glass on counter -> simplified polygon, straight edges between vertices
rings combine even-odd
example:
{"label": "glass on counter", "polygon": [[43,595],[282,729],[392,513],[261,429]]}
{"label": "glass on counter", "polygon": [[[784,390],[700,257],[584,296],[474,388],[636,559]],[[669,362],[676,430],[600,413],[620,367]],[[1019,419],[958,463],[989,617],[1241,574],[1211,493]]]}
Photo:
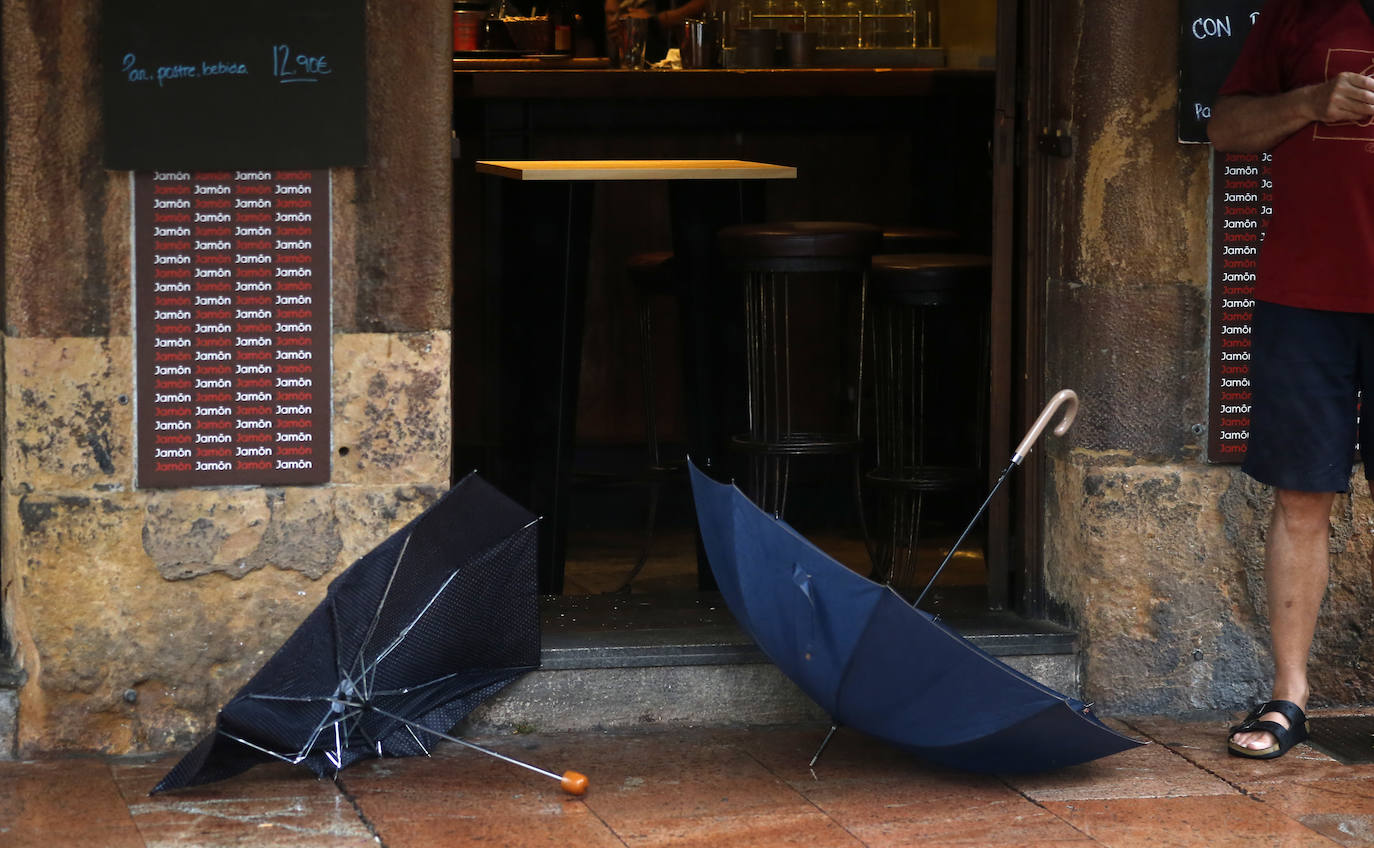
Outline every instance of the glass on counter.
{"label": "glass on counter", "polygon": [[937,0],[917,0],[915,14],[915,42],[914,46],[927,48],[939,46],[940,40],[938,5]]}
{"label": "glass on counter", "polygon": [[914,17],[910,12],[911,0],[867,0],[866,5],[868,10],[864,22],[866,26],[862,34],[864,46],[878,48],[899,48],[913,46]]}
{"label": "glass on counter", "polygon": [[819,47],[833,49],[883,48],[893,49],[933,47],[939,44],[937,0],[734,0],[725,11],[727,22],[725,29],[726,46],[733,46],[733,30],[743,27],[770,27],[782,31],[804,31],[817,33]]}
{"label": "glass on counter", "polygon": [[706,69],[720,67],[721,39],[720,20],[715,16],[709,14],[700,18],[689,18],[683,22],[679,42],[680,56],[683,69]]}

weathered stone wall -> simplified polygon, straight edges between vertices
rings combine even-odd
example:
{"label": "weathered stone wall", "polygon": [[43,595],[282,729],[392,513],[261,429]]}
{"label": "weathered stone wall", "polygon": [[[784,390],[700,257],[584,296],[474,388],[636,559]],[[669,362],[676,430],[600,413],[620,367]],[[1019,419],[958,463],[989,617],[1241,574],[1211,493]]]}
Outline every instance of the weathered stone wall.
{"label": "weathered stone wall", "polygon": [[450,132],[449,7],[438,0],[389,0],[368,5],[368,166],[333,172],[333,481],[321,487],[144,490],[135,487],[129,176],[101,168],[97,0],[0,0],[3,16],[4,152],[4,461],[0,506],[0,592],[5,626],[26,681],[19,693],[19,753],[66,748],[122,752],[182,748],[207,727],[215,711],[317,603],[331,577],[442,494],[450,476]]}
{"label": "weathered stone wall", "polygon": [[[1205,462],[1207,367],[1210,147],[1175,141],[1177,3],[1172,0],[1117,1],[1057,7],[1052,37],[1053,119],[1070,123],[1077,142],[1072,158],[1051,161],[1049,276],[1047,287],[1048,386],[1073,386],[1083,398],[1083,411],[1070,439],[1060,445],[1051,440],[1045,538],[1047,591],[1074,618],[1082,635],[1085,693],[1111,711],[1168,711],[1239,707],[1268,692],[1270,669],[1262,564],[1270,494],[1232,466]],[[1366,486],[1359,480],[1355,498],[1341,498],[1333,512],[1331,587],[1314,649],[1313,686],[1315,703],[1356,703],[1374,697],[1368,647],[1361,639],[1374,608],[1368,562],[1374,523]]]}

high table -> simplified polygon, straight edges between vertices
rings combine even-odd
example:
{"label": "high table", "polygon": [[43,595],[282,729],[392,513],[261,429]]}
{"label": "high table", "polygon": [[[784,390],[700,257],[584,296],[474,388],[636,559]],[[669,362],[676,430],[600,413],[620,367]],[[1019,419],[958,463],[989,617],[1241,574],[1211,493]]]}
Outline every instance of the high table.
{"label": "high table", "polygon": [[[541,592],[562,593],[569,490],[572,467],[594,185],[605,181],[668,180],[673,247],[677,270],[684,287],[682,323],[688,442],[693,459],[709,469],[724,443],[725,414],[719,380],[729,355],[722,352],[725,341],[712,326],[727,323],[733,301],[717,269],[716,231],[727,225],[762,219],[764,181],[796,178],[794,167],[738,160],[694,159],[648,159],[640,160],[477,160],[476,171],[499,178],[500,249],[491,259],[500,282],[500,442],[495,483],[541,517],[538,558]],[[705,589],[713,586],[708,569],[699,569],[699,582]]]}

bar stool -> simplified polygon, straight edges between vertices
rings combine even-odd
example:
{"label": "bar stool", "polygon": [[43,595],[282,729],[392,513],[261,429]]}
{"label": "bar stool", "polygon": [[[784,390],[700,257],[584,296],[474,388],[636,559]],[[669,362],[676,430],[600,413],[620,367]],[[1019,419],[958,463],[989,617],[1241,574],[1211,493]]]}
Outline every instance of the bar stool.
{"label": "bar stool", "polygon": [[[786,510],[791,459],[805,456],[848,455],[853,458],[854,499],[866,545],[868,537],[862,502],[860,456],[860,395],[864,341],[866,284],[870,258],[882,239],[879,227],[861,223],[804,221],[732,226],[720,230],[717,241],[727,270],[741,275],[745,312],[747,430],[730,438],[730,447],[748,456],[747,494],[762,508],[780,517]],[[827,392],[820,373],[827,363],[844,364]],[[839,353],[826,356],[820,350],[828,342]]]}
{"label": "bar stool", "polygon": [[900,590],[914,587],[925,497],[931,494],[954,495],[981,492],[983,478],[988,356],[987,312],[991,265],[989,257],[957,254],[875,255],[870,276],[873,354],[873,386],[876,467],[866,473],[865,480],[877,490],[877,527],[875,533],[875,578]]}
{"label": "bar stool", "polygon": [[883,255],[890,254],[933,253],[957,253],[959,242],[959,233],[953,230],[902,224],[883,226],[882,240],[878,253]]}

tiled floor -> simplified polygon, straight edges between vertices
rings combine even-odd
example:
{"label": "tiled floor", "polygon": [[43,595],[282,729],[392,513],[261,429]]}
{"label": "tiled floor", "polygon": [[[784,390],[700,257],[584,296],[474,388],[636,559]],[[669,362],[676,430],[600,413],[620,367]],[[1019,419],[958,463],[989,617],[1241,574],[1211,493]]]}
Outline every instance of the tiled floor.
{"label": "tiled floor", "polygon": [[432,757],[364,762],[346,770],[331,782],[285,766],[262,766],[220,783],[149,798],[146,793],[175,761],[79,758],[0,764],[0,846],[206,846],[635,846],[879,846],[1069,848],[1100,846],[1374,846],[1374,766],[1344,766],[1303,745],[1278,762],[1250,762],[1226,755],[1223,740],[1228,717],[1196,722],[1147,716],[1117,722],[1118,728],[1154,743],[1104,760],[1047,774],[1020,776],[973,775],[933,768],[857,734],[841,731],[813,773],[806,764],[825,728],[686,729],[512,737],[482,740],[492,747],[557,773],[573,768],[590,776],[590,790],[582,797],[565,795],[554,781],[452,744],[442,745]]}
{"label": "tiled floor", "polygon": [[[1226,755],[1223,739],[1229,716],[1198,723],[1146,716],[1117,722],[1119,729],[1153,743],[1095,763],[1047,774],[1024,776],[973,775],[934,768],[856,733],[841,731],[813,772],[806,766],[824,733],[824,726],[716,729],[649,729],[639,732],[521,735],[479,740],[496,750],[557,773],[576,769],[591,778],[585,796],[566,796],[554,781],[453,744],[440,745],[431,757],[363,762],[326,781],[287,765],[263,766],[217,784],[150,797],[146,794],[176,761],[175,755],[150,759],[72,758],[0,763],[0,848],[296,846],[468,846],[787,846],[927,846],[931,848],[1091,848],[1095,846],[1374,846],[1374,766],[1344,766],[1305,746],[1276,762],[1247,762]],[[604,592],[619,589],[638,555],[638,542],[624,533],[581,533],[569,539],[569,592]],[[633,584],[633,593],[690,590],[696,585],[694,536],[668,529],[655,540],[654,556]],[[832,556],[861,571],[867,566],[862,543],[839,535],[817,540]],[[980,586],[983,562],[976,554],[958,557],[941,586]]]}

